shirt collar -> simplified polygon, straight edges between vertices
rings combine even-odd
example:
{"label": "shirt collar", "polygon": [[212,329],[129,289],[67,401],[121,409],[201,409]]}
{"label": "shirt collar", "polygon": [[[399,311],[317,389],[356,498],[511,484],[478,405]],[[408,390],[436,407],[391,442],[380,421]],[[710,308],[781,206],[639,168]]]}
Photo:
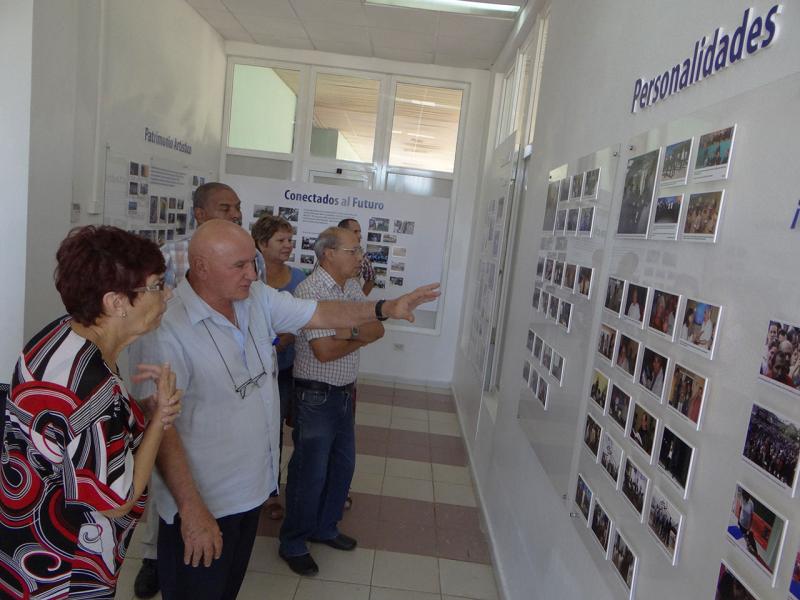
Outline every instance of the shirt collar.
{"label": "shirt collar", "polygon": [[322,284],[326,286],[330,290],[334,289],[343,292],[347,284],[347,281],[344,287],[340,287],[338,283],[334,279],[322,266],[318,264],[315,270],[319,279],[320,279]]}
{"label": "shirt collar", "polygon": [[[195,291],[189,283],[188,278],[184,278],[175,289],[176,295],[180,297],[184,305],[191,324],[196,326],[201,320],[210,319],[233,326],[226,318],[207,304]],[[244,323],[249,312],[250,304],[249,296],[246,300],[234,301],[234,308],[240,325]]]}

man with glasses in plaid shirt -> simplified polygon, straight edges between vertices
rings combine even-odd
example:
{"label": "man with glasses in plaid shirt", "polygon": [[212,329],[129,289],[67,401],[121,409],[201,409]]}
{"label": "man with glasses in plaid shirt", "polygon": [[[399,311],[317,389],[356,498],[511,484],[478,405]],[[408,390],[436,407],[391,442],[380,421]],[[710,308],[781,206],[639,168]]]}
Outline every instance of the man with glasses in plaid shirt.
{"label": "man with glasses in plaid shirt", "polygon": [[216,218],[199,227],[189,246],[190,269],[185,279],[179,283],[159,329],[140,339],[132,350],[132,360],[145,359],[171,363],[178,385],[185,390],[182,415],[165,435],[158,458],[158,474],[153,483],[159,513],[158,566],[163,599],[219,600],[236,597],[245,575],[256,534],[260,509],[276,486],[278,474],[279,406],[277,387],[277,368],[272,343],[276,333],[295,332],[302,328],[331,328],[348,331],[385,317],[413,319],[413,308],[438,296],[438,284],[426,286],[397,299],[383,302],[321,302],[299,299],[273,289],[258,281],[255,266],[256,249],[252,237],[238,225]]}

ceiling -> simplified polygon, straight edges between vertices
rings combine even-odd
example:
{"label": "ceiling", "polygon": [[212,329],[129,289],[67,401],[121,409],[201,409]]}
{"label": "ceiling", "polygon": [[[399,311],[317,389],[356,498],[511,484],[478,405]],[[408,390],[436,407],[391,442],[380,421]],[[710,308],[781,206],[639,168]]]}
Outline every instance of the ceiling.
{"label": "ceiling", "polygon": [[[304,49],[353,55],[466,68],[489,69],[501,51],[514,26],[514,19],[472,16],[424,10],[377,6],[364,6],[363,0],[186,0],[225,39],[293,49]],[[487,2],[524,5],[527,0],[482,0]]]}

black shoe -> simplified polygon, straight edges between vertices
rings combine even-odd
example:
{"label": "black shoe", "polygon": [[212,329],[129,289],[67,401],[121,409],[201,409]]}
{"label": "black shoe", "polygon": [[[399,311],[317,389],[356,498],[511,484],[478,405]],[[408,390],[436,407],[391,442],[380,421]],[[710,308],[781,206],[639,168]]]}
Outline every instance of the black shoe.
{"label": "black shoe", "polygon": [[303,576],[312,576],[317,574],[319,570],[316,563],[309,553],[303,555],[290,557],[283,554],[283,552],[279,550],[279,555],[288,565],[291,570],[297,574]]}
{"label": "black shoe", "polygon": [[134,593],[137,598],[146,599],[152,598],[159,592],[160,588],[157,565],[156,560],[150,559],[143,559],[141,567],[135,579],[134,586]]}
{"label": "black shoe", "polygon": [[357,545],[357,540],[342,533],[339,533],[336,537],[324,540],[311,538],[308,541],[324,544],[338,550],[351,551],[355,549]]}

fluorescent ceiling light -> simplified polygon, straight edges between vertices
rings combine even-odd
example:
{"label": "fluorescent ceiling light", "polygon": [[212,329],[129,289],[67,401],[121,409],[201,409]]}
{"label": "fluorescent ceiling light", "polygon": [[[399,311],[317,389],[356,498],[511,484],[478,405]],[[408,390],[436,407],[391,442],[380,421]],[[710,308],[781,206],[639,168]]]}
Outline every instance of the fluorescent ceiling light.
{"label": "fluorescent ceiling light", "polygon": [[517,5],[499,4],[469,0],[364,0],[364,5],[378,5],[456,13],[481,16],[489,16],[510,18],[515,16],[521,8]]}

